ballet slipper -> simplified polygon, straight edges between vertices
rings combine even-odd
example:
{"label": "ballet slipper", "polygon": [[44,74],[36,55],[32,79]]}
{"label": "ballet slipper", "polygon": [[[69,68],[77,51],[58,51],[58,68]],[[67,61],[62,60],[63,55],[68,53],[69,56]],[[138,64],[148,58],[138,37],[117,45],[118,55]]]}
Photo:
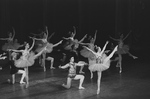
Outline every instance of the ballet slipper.
{"label": "ballet slipper", "polygon": [[82,87],[79,87],[80,90],[81,88],[81,90],[86,88]]}

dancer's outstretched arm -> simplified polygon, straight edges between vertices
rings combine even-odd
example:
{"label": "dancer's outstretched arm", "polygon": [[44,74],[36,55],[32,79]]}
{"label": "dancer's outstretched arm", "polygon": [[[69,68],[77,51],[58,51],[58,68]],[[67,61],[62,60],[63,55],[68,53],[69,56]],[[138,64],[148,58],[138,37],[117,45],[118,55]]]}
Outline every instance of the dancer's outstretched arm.
{"label": "dancer's outstretched arm", "polygon": [[79,66],[83,66],[87,63],[81,63],[81,61],[80,61],[74,65]]}
{"label": "dancer's outstretched arm", "polygon": [[76,30],[75,26],[73,26],[74,30],[73,34],[73,38],[74,38],[76,34]]}
{"label": "dancer's outstretched arm", "polygon": [[132,30],[126,35],[127,36],[123,38],[123,41],[127,38],[132,31]]}
{"label": "dancer's outstretched arm", "polygon": [[44,33],[42,32],[40,34],[30,33],[34,36],[40,36]]}
{"label": "dancer's outstretched arm", "polygon": [[8,49],[8,51],[19,52],[23,52],[25,50],[20,50]]}
{"label": "dancer's outstretched arm", "polygon": [[15,35],[15,30],[16,29],[12,28],[13,30],[13,34],[12,39],[14,39]]}
{"label": "dancer's outstretched arm", "polygon": [[0,40],[8,40],[10,38],[0,38]]}
{"label": "dancer's outstretched arm", "polygon": [[46,38],[47,39],[49,35],[48,28],[49,27],[45,26]]}
{"label": "dancer's outstretched arm", "polygon": [[121,41],[118,39],[116,39],[110,36],[109,36],[112,40],[117,41]]}
{"label": "dancer's outstretched arm", "polygon": [[44,40],[41,38],[37,38],[28,36],[30,37],[28,38],[31,38],[35,40]]}
{"label": "dancer's outstretched arm", "polygon": [[83,42],[83,40],[87,37],[87,33],[79,42],[79,43]]}
{"label": "dancer's outstretched arm", "polygon": [[30,52],[34,46],[35,43],[35,39],[32,39],[33,41],[32,45],[29,50]]}
{"label": "dancer's outstretched arm", "polygon": [[57,43],[52,46],[55,47],[62,43],[63,40],[62,40]]}
{"label": "dancer's outstretched arm", "polygon": [[48,42],[51,38],[55,33],[56,32],[54,32],[48,37]]}
{"label": "dancer's outstretched arm", "polygon": [[107,44],[110,42],[107,41],[104,46],[101,52],[97,52],[100,53],[100,57],[104,52],[105,51]]}
{"label": "dancer's outstretched arm", "polygon": [[93,45],[95,43],[97,34],[97,30],[96,29],[94,37],[94,40]]}
{"label": "dancer's outstretched arm", "polygon": [[69,63],[63,66],[59,66],[59,68],[64,69],[69,67]]}

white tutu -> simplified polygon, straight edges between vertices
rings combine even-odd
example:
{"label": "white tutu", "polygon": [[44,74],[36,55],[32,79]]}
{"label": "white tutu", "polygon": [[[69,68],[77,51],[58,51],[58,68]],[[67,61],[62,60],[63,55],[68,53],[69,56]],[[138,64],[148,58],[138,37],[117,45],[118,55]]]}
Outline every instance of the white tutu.
{"label": "white tutu", "polygon": [[96,63],[96,60],[89,60],[89,70],[92,71],[100,71],[101,72],[108,69],[110,66],[110,60],[104,63]]}

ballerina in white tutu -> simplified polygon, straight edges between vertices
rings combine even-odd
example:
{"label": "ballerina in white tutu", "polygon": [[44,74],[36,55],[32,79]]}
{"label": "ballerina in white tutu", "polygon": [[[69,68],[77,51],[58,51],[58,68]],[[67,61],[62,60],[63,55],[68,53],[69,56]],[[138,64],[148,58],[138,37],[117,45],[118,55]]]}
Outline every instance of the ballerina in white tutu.
{"label": "ballerina in white tutu", "polygon": [[91,79],[93,75],[92,72],[98,71],[97,72],[98,77],[97,82],[97,86],[98,86],[97,90],[97,94],[101,93],[100,92],[100,88],[101,76],[102,71],[107,70],[110,66],[110,61],[111,63],[110,58],[112,58],[112,57],[117,50],[118,46],[116,46],[112,52],[111,52],[109,56],[106,55],[104,51],[104,49],[105,49],[107,44],[109,43],[107,41],[102,51],[101,51],[99,47],[99,50],[96,52],[93,51],[87,47],[84,48],[88,48],[86,49],[92,52],[93,55],[94,53],[95,57],[94,59],[88,58],[89,62],[89,70],[90,70],[92,75],[91,77]]}

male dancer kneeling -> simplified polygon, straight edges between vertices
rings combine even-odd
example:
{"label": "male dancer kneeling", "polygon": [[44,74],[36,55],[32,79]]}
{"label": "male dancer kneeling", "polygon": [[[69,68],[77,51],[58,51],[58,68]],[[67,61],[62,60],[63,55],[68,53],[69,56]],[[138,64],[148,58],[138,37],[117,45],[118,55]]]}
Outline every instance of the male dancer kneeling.
{"label": "male dancer kneeling", "polygon": [[79,63],[74,63],[74,57],[71,57],[70,62],[63,66],[60,66],[58,67],[64,69],[70,67],[69,70],[68,76],[67,79],[67,84],[63,84],[62,86],[68,89],[71,87],[71,83],[72,79],[76,80],[80,80],[79,87],[79,89],[84,89],[84,87],[82,85],[85,77],[83,76],[85,75],[80,74],[76,74],[76,66],[82,66],[86,65],[86,63],[82,61],[77,62]]}

